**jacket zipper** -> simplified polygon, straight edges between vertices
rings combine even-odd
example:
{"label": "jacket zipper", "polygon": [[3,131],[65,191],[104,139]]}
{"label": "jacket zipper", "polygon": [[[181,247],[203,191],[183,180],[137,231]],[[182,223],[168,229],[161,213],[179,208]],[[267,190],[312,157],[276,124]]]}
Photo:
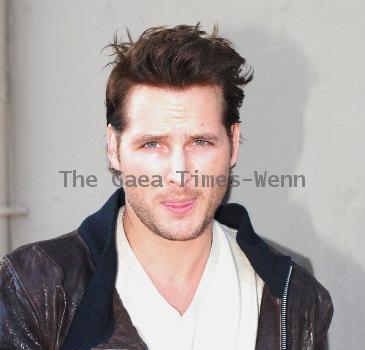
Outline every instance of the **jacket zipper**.
{"label": "jacket zipper", "polygon": [[292,265],[290,265],[285,285],[283,296],[281,302],[281,315],[280,322],[281,338],[280,349],[283,350],[287,350],[287,305],[288,289],[291,276],[292,272]]}

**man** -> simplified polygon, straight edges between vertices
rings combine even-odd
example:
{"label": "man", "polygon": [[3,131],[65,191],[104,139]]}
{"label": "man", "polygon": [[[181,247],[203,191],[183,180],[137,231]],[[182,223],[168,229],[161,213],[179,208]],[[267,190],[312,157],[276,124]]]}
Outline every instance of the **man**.
{"label": "man", "polygon": [[316,280],[292,261],[267,245],[253,230],[246,210],[239,204],[222,204],[230,179],[230,171],[237,161],[240,137],[239,110],[243,100],[243,86],[252,79],[252,72],[246,69],[245,59],[236,52],[228,41],[218,36],[216,28],[210,36],[196,27],[183,25],[173,28],[159,27],[146,30],[136,42],[111,44],[116,56],[106,91],[107,125],[107,152],[111,169],[125,185],[114,193],[99,211],[87,217],[75,231],[51,240],[34,243],[17,249],[3,259],[0,272],[0,349],[205,349],[243,349],[247,350],[294,349],[324,349],[326,334],[332,317],[333,309],[329,294]]}

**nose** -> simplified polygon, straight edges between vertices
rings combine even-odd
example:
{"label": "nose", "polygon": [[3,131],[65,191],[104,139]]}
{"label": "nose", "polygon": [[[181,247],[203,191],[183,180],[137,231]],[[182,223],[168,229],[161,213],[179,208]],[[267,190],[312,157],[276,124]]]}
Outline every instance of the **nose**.
{"label": "nose", "polygon": [[191,175],[190,170],[189,161],[188,157],[186,153],[183,149],[179,147],[175,147],[171,152],[171,154],[168,160],[168,164],[166,178],[166,182],[169,186],[173,185],[181,187],[185,187],[191,179]]}

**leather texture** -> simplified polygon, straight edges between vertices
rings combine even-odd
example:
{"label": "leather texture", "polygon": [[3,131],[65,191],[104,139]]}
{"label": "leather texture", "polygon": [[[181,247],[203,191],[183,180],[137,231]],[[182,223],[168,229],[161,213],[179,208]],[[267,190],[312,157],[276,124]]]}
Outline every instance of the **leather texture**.
{"label": "leather texture", "polygon": [[[16,349],[33,350],[60,350],[94,268],[89,249],[77,230],[70,233],[51,240],[33,243],[20,248],[9,254],[2,261],[0,267],[0,350]],[[300,267],[294,264],[288,292],[288,350],[321,350],[325,348],[325,338],[333,313],[333,308],[330,295],[313,277]],[[262,299],[257,337],[256,350],[281,350],[280,337],[280,319],[281,299],[274,297],[265,284]],[[115,289],[113,301],[114,328],[113,333],[108,342],[98,345],[92,349],[117,349],[140,350],[148,348],[140,337],[121,301]]]}

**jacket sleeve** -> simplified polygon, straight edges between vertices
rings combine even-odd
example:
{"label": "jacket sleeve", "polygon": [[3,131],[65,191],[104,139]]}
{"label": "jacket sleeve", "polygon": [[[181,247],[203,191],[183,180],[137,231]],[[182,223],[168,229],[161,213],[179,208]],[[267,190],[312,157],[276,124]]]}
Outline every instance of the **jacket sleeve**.
{"label": "jacket sleeve", "polygon": [[327,333],[332,319],[333,311],[333,306],[330,294],[327,289],[318,282],[312,275],[302,268],[295,264],[293,268],[293,272],[289,288],[288,305],[288,349],[299,350],[299,349],[322,350],[326,350]]}
{"label": "jacket sleeve", "polygon": [[46,349],[42,345],[40,335],[39,323],[34,308],[28,298],[8,258],[6,256],[0,263],[0,349],[5,350],[22,349],[31,350]]}
{"label": "jacket sleeve", "polygon": [[317,316],[318,322],[316,336],[315,346],[315,350],[323,350],[327,349],[326,345],[327,341],[327,334],[333,315],[334,310],[332,300],[330,295],[325,288],[321,287],[317,294]]}

